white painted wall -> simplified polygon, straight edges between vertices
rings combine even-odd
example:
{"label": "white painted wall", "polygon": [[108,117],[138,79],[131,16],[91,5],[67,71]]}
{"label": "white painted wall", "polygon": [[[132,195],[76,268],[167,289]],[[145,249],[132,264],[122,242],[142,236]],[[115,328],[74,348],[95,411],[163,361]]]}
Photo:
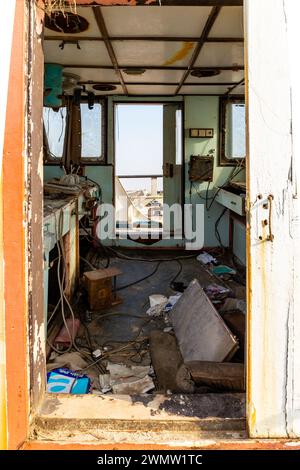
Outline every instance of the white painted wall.
{"label": "white painted wall", "polygon": [[[297,194],[297,167],[299,163],[299,141],[300,137],[299,112],[300,105],[299,82],[298,24],[300,3],[296,0],[245,0],[246,51],[248,84],[248,169],[250,217],[248,272],[249,276],[248,341],[248,422],[251,437],[300,437],[300,402],[299,357],[300,353],[299,292],[299,204]],[[270,193],[274,196],[271,221],[274,241],[267,241],[269,225],[263,227],[263,220],[268,220],[269,212],[264,206]]]}

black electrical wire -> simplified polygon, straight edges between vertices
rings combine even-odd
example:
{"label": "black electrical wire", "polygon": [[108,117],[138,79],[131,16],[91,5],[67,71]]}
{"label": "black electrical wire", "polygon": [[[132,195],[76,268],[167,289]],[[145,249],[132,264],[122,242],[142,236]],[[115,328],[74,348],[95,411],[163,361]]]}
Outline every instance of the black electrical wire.
{"label": "black electrical wire", "polygon": [[[106,263],[107,264],[103,267],[106,269],[109,267],[110,263],[110,257],[108,253],[107,252],[107,247],[104,246],[97,237],[95,237],[88,232],[86,228],[83,224],[81,220],[80,219],[79,223],[84,232],[86,233],[89,238],[88,240],[91,244],[91,241],[96,241],[97,244],[98,242],[99,248],[100,246],[103,250],[107,260]],[[89,240],[90,239],[92,240]]]}
{"label": "black electrical wire", "polygon": [[116,291],[119,291],[130,287],[135,285],[141,282],[146,280],[154,275],[158,270],[158,269],[162,262],[160,261],[159,261],[156,266],[154,270],[151,273],[136,281],[134,281],[126,285],[116,288],[115,292]]}
{"label": "black electrical wire", "polygon": [[225,208],[222,212],[220,216],[218,218],[215,223],[215,235],[221,248],[224,249],[226,249],[225,248],[222,243],[221,237],[218,228],[219,224],[221,220],[227,211],[229,209]]}
{"label": "black electrical wire", "polygon": [[211,202],[207,208],[208,212],[210,210],[217,196],[221,189],[222,189],[230,183],[234,177],[236,177],[240,172],[244,170],[244,166],[237,166],[233,171],[230,177],[229,177],[224,184],[219,187],[214,195],[211,200]]}

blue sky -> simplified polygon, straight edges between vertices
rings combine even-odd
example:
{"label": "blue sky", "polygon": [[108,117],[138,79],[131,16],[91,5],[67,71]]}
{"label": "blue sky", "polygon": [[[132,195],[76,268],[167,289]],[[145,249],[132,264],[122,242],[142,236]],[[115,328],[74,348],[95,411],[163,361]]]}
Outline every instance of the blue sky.
{"label": "blue sky", "polygon": [[[115,144],[116,166],[116,175],[133,174],[162,174],[163,154],[163,105],[125,105],[121,104],[116,106],[115,123]],[[150,180],[120,180],[126,189],[150,189]]]}

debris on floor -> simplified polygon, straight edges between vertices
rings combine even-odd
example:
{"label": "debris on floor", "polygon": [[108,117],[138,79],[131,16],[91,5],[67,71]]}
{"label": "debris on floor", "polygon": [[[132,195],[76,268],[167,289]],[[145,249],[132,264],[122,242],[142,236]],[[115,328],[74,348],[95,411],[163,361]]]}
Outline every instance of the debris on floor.
{"label": "debris on floor", "polygon": [[51,362],[48,362],[47,367],[47,371],[49,372],[55,369],[64,368],[76,371],[86,368],[88,364],[86,360],[82,358],[81,354],[76,351],[67,353],[59,355],[55,353],[53,358]]}
{"label": "debris on floor", "polygon": [[151,368],[147,366],[128,366],[121,364],[107,363],[107,369],[110,375],[110,385],[114,394],[142,394],[148,392],[154,388],[154,383],[152,379],[149,375]]}
{"label": "debris on floor", "polygon": [[215,264],[217,263],[217,259],[206,252],[204,252],[197,256],[197,260],[201,262],[201,263],[205,265],[210,264]]}
{"label": "debris on floor", "polygon": [[112,390],[110,377],[111,377],[109,373],[105,374],[100,374],[99,376],[100,392],[103,394],[105,394],[111,391]]}
{"label": "debris on floor", "polygon": [[244,364],[224,362],[220,363],[216,362],[196,361],[186,362],[184,366],[190,374],[193,380],[197,385],[206,386],[210,388],[212,392],[221,391],[223,390],[241,392],[245,391],[245,379]]}
{"label": "debris on floor", "polygon": [[235,275],[236,273],[236,271],[230,267],[229,267],[225,265],[220,265],[213,267],[212,272],[212,273],[217,276],[231,275]]}
{"label": "debris on floor", "polygon": [[210,284],[210,285],[204,288],[204,290],[207,295],[212,302],[221,300],[226,299],[230,293],[231,292],[229,288],[215,284]]}
{"label": "debris on floor", "polygon": [[80,374],[64,368],[59,368],[53,370],[47,374],[47,392],[52,393],[79,394],[86,394],[90,392],[91,382],[88,376]]}
{"label": "debris on floor", "polygon": [[238,339],[239,343],[239,348],[233,357],[232,361],[244,362],[245,337],[246,327],[246,317],[244,313],[238,310],[230,310],[226,311],[220,311],[220,314],[228,327],[232,332]]}
{"label": "debris on floor", "polygon": [[54,346],[59,349],[68,348],[72,342],[73,342],[77,335],[80,325],[80,320],[78,319],[69,318],[64,322],[67,323],[63,325],[60,331],[56,337],[54,341]]}
{"label": "debris on floor", "polygon": [[170,316],[183,358],[184,362],[195,361],[212,361],[221,362],[230,359],[234,354],[238,348],[238,342],[218,313],[213,305],[195,278],[190,284],[187,289],[171,311]]}
{"label": "debris on floor", "polygon": [[[47,365],[48,377],[47,390],[54,393],[130,394],[160,393],[171,394],[194,394],[244,391],[244,360],[246,297],[246,287],[240,283],[235,269],[227,265],[229,259],[224,257],[221,264],[218,254],[214,257],[206,252],[183,263],[179,271],[181,277],[178,281],[178,268],[174,262],[169,264],[169,269],[158,273],[142,284],[133,282],[148,273],[149,263],[140,264],[114,258],[110,262],[109,273],[106,269],[88,272],[92,279],[85,279],[81,293],[76,304],[76,319],[68,318],[53,342],[54,350]],[[111,284],[113,277],[122,272],[126,279],[122,288],[123,303],[118,305],[115,294],[116,286]],[[72,330],[72,341],[68,332]]]}
{"label": "debris on floor", "polygon": [[194,393],[194,384],[190,377],[190,374],[185,374],[185,377],[178,373],[183,362],[183,360],[175,335],[158,330],[150,332],[150,351],[154,370],[156,375],[157,383],[157,390],[165,393],[170,390],[173,393]]}
{"label": "debris on floor", "polygon": [[241,299],[231,298],[227,298],[224,303],[222,307],[222,312],[223,312],[231,310],[238,310],[242,312],[243,312],[244,316],[246,313],[246,301]]}

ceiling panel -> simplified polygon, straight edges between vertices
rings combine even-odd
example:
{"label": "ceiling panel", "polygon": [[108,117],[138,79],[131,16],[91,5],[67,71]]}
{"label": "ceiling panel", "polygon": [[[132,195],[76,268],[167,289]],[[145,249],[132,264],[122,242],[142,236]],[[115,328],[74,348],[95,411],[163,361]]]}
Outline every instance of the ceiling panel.
{"label": "ceiling panel", "polygon": [[245,85],[241,85],[243,86],[240,86],[234,89],[231,93],[231,94],[240,95],[244,95],[245,93]]}
{"label": "ceiling panel", "polygon": [[131,86],[127,86],[127,87],[129,94],[134,95],[173,95],[175,94],[176,86],[155,86],[133,85],[129,85]]}
{"label": "ceiling panel", "polygon": [[244,65],[244,48],[243,44],[237,43],[206,43],[203,47],[201,52],[196,62],[195,66],[205,67],[208,66],[219,66]]}
{"label": "ceiling panel", "polygon": [[[85,18],[89,23],[89,28],[85,31],[81,33],[71,35],[75,38],[85,37],[92,36],[96,36],[101,37],[101,35],[93,13],[92,8],[77,8],[77,14]],[[62,32],[56,32],[51,30],[47,28],[45,28],[45,36],[60,36],[64,33]]]}
{"label": "ceiling panel", "polygon": [[177,6],[168,7],[152,6],[151,8],[137,7],[133,8],[115,7],[108,7],[102,8],[102,11],[108,31],[110,36],[130,36],[134,35],[139,36],[177,36],[198,37],[201,33],[211,10],[211,7],[175,7]]}
{"label": "ceiling panel", "polygon": [[106,83],[119,81],[119,77],[115,71],[113,70],[94,69],[76,68],[70,68],[66,67],[68,68],[64,68],[64,71],[71,73],[73,73],[79,76],[80,76],[80,81],[85,81],[104,82]]}
{"label": "ceiling panel", "polygon": [[243,7],[223,7],[208,37],[244,37],[243,16]]}
{"label": "ceiling panel", "polygon": [[190,95],[194,94],[213,95],[218,94],[216,95],[221,95],[226,93],[228,89],[228,87],[224,86],[182,86],[181,91],[180,89],[180,94]]}
{"label": "ceiling panel", "polygon": [[232,83],[238,83],[244,76],[244,71],[230,71],[224,70],[226,71],[220,71],[222,72],[218,75],[212,77],[200,78],[194,77],[191,75],[189,75],[186,81],[186,83],[196,82],[201,83],[217,83],[221,82]]}
{"label": "ceiling panel", "polygon": [[129,75],[123,72],[123,77],[126,82],[167,82],[178,83],[180,80],[184,72],[183,70],[146,70],[145,74],[139,75]]}
{"label": "ceiling panel", "polygon": [[113,45],[116,56],[120,65],[169,65],[187,66],[188,64],[196,43],[168,42],[156,42],[138,41],[136,42],[113,42]]}
{"label": "ceiling panel", "polygon": [[76,44],[66,44],[62,51],[59,47],[60,41],[45,41],[44,45],[45,61],[47,63],[69,64],[84,65],[88,64],[95,65],[111,65],[111,61],[108,54],[104,42],[81,42],[80,44],[81,50],[77,49]]}

